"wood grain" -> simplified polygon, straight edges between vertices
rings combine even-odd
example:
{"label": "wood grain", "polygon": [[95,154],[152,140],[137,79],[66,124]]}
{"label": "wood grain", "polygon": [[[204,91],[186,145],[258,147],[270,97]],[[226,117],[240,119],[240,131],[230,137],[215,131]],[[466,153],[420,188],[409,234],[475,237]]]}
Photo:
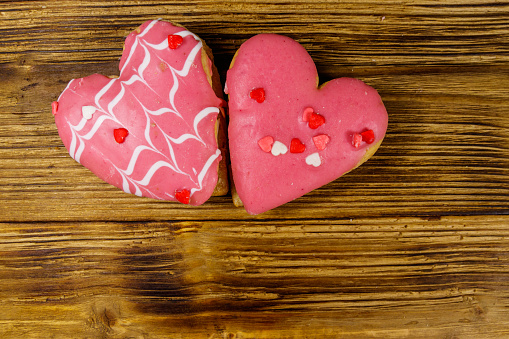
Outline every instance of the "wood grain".
{"label": "wood grain", "polygon": [[[509,338],[509,93],[509,2],[492,0],[408,1],[216,1],[0,1],[0,333],[3,338]],[[161,18],[180,23],[201,36],[212,49],[223,81],[233,54],[243,41],[255,34],[267,32],[285,34],[299,41],[315,60],[322,82],[341,76],[357,77],[378,90],[389,112],[389,127],[386,138],[375,156],[355,171],[288,204],[255,217],[232,205],[230,196],[215,197],[201,207],[191,207],[130,196],[103,182],[71,159],[59,139],[50,107],[70,79],[95,73],[116,74],[125,36],[146,20]]]}
{"label": "wood grain", "polygon": [[[303,221],[295,225],[283,221],[242,223],[238,222],[181,222],[127,223],[123,222],[2,225],[1,248],[0,296],[4,305],[0,317],[0,325],[15,337],[24,326],[45,333],[55,333],[61,325],[75,332],[77,337],[163,337],[169,334],[192,338],[196,336],[227,337],[345,337],[432,337],[438,334],[448,337],[508,336],[507,309],[509,305],[509,292],[505,286],[509,278],[508,229],[507,217],[449,217],[429,219],[415,218]],[[33,314],[35,318],[27,319],[20,314]]]}

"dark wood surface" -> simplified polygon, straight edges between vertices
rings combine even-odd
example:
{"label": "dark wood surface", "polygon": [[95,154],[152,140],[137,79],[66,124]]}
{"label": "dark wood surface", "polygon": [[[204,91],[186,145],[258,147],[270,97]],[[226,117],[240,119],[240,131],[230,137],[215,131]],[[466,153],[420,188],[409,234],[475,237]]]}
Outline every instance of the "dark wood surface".
{"label": "dark wood surface", "polygon": [[[492,0],[408,1],[264,1],[0,1],[0,335],[4,338],[509,338],[509,2]],[[252,35],[267,32],[285,34],[299,41],[315,60],[322,82],[341,76],[357,77],[378,90],[389,112],[389,127],[383,144],[373,158],[351,173],[284,206],[255,217],[232,205],[231,196],[215,197],[200,208],[130,196],[103,182],[69,157],[58,136],[50,107],[70,79],[95,73],[116,74],[125,36],[146,20],[158,18],[177,22],[198,34],[212,47],[222,79],[238,46]]]}

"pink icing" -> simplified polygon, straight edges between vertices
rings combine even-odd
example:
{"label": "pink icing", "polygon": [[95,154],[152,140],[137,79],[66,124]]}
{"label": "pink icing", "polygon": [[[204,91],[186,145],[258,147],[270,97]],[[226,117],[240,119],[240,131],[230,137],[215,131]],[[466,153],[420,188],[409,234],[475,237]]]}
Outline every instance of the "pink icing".
{"label": "pink icing", "polygon": [[[246,41],[239,49],[234,64],[227,74],[227,87],[230,95],[229,108],[230,115],[229,138],[232,173],[237,191],[248,212],[252,214],[261,213],[290,201],[337,178],[357,166],[369,146],[365,143],[356,149],[352,144],[352,135],[369,129],[374,131],[374,144],[382,140],[387,128],[388,116],[380,97],[374,89],[359,80],[348,78],[334,79],[318,89],[317,84],[318,76],[314,62],[302,46],[290,38],[273,34],[260,34]],[[303,153],[287,153],[276,156],[261,149],[257,142],[268,134],[289,148],[292,138],[297,138],[307,146]],[[324,117],[325,122],[313,130],[307,122],[312,111]],[[264,88],[266,100],[261,104],[250,98],[249,93],[256,88]],[[316,147],[312,137],[327,135],[327,142],[321,141],[320,149]]]}
{"label": "pink icing", "polygon": [[[184,190],[191,191],[191,205],[203,204],[211,195],[217,182],[217,168],[222,155],[216,144],[215,123],[222,100],[216,97],[209,83],[202,64],[202,42],[198,37],[182,28],[163,21],[148,21],[126,38],[125,47],[120,63],[120,77],[114,80],[98,74],[71,81],[58,99],[58,111],[55,115],[55,120],[61,139],[72,157],[105,181],[129,193],[152,198],[176,201],[175,193]],[[182,36],[183,43],[175,49],[168,48],[168,37],[171,33]],[[121,144],[115,140],[114,129],[125,128],[128,132]]]}

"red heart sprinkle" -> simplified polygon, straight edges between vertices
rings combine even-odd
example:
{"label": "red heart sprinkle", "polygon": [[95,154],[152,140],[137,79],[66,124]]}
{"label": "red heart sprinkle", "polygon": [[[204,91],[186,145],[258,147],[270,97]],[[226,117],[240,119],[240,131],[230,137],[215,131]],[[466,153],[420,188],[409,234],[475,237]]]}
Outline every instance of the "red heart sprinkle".
{"label": "red heart sprinkle", "polygon": [[263,88],[257,88],[250,91],[250,98],[255,100],[259,103],[260,103],[264,102],[265,98],[265,92]]}
{"label": "red heart sprinkle", "polygon": [[272,146],[274,142],[274,139],[270,136],[266,136],[258,141],[258,144],[261,149],[265,152],[271,152]]}
{"label": "red heart sprinkle", "polygon": [[180,191],[175,191],[175,198],[180,202],[183,204],[189,204],[190,202],[190,192],[186,189],[184,189]]}
{"label": "red heart sprinkle", "polygon": [[308,122],[309,120],[310,115],[315,112],[314,111],[313,108],[309,107],[308,107],[304,109],[302,118],[304,122]]}
{"label": "red heart sprinkle", "polygon": [[124,142],[129,133],[127,129],[124,128],[114,129],[114,137],[116,142],[119,143],[119,144]]}
{"label": "red heart sprinkle", "polygon": [[368,130],[361,133],[362,139],[365,142],[369,144],[371,144],[373,141],[374,143],[375,138],[373,130]]}
{"label": "red heart sprinkle", "polygon": [[304,144],[297,138],[293,138],[291,141],[290,148],[290,152],[293,153],[302,153],[304,152],[306,148]]}
{"label": "red heart sprinkle", "polygon": [[325,134],[321,134],[321,135],[314,136],[312,139],[317,149],[321,150],[325,149],[327,144],[330,140],[330,138],[329,136]]}
{"label": "red heart sprinkle", "polygon": [[58,103],[59,102],[55,101],[53,102],[52,103],[52,114],[55,115],[56,115],[56,114],[58,110]]}
{"label": "red heart sprinkle", "polygon": [[168,47],[171,49],[175,49],[179,47],[183,42],[183,37],[179,35],[168,35]]}
{"label": "red heart sprinkle", "polygon": [[353,136],[352,141],[352,145],[356,148],[358,148],[360,145],[362,141],[362,135],[358,133],[354,133]]}
{"label": "red heart sprinkle", "polygon": [[309,117],[309,127],[312,129],[317,129],[317,128],[325,123],[325,119],[323,116],[313,112]]}

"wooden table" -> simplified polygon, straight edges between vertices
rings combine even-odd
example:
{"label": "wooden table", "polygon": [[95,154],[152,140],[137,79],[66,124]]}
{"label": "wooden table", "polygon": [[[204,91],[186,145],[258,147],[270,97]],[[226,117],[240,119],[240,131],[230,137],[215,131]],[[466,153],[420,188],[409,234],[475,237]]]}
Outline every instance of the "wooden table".
{"label": "wooden table", "polygon": [[[0,1],[0,333],[2,338],[509,338],[509,2],[500,0],[330,1],[72,1]],[[130,196],[105,183],[70,158],[58,136],[50,106],[71,79],[95,73],[117,74],[124,37],[144,21],[157,18],[179,22],[202,37],[212,48],[223,80],[235,50],[248,38],[263,31],[285,34],[301,42],[314,58],[322,81],[342,76],[358,77],[379,91],[390,115],[386,140],[373,158],[351,173],[295,201],[256,217],[232,206],[230,196],[213,198],[200,208]]]}

